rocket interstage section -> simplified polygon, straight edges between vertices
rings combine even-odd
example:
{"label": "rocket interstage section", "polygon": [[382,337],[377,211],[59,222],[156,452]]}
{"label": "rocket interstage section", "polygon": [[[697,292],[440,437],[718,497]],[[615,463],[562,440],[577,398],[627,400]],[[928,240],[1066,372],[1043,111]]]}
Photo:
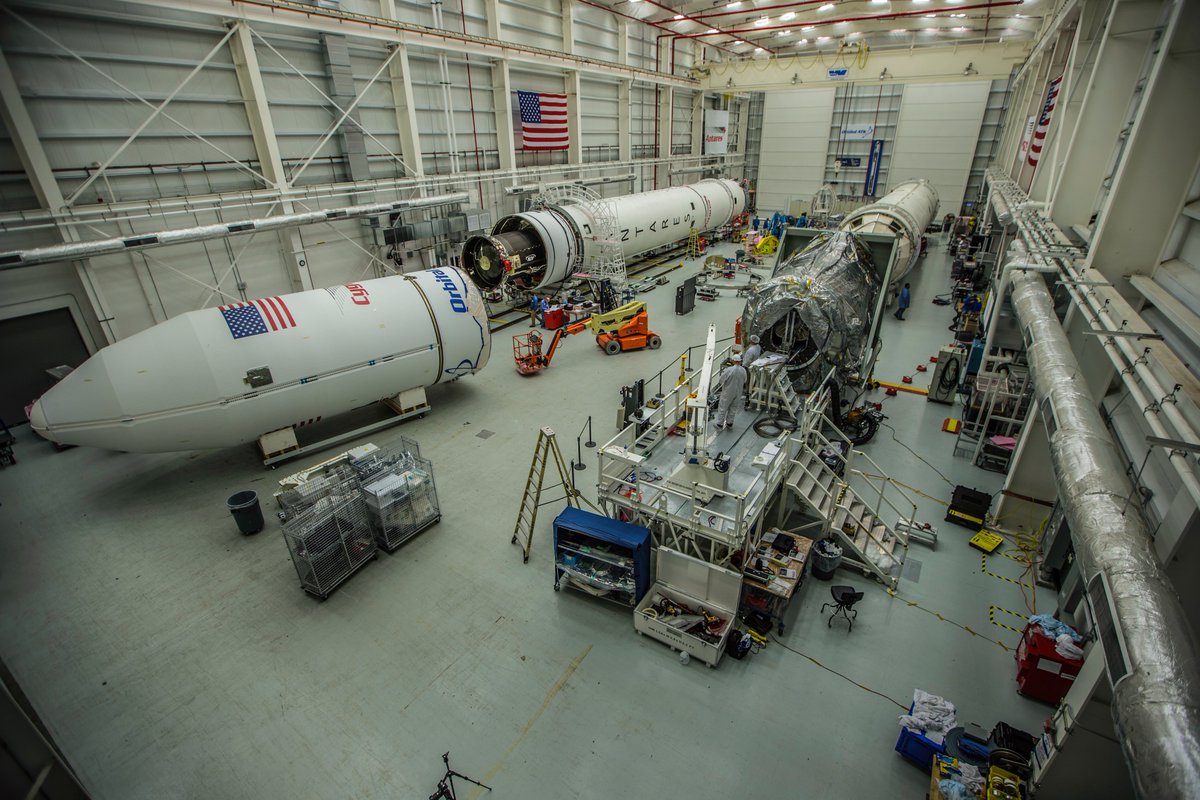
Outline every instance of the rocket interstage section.
{"label": "rocket interstage section", "polygon": [[851,213],[840,226],[840,230],[852,233],[874,233],[894,235],[897,239],[897,249],[890,283],[894,286],[915,267],[920,255],[920,244],[922,235],[937,213],[939,198],[932,184],[925,180],[911,180],[899,184],[876,202],[862,207]]}
{"label": "rocket interstage section", "polygon": [[463,247],[462,264],[475,282],[485,288],[506,287],[515,291],[530,291],[561,282],[596,259],[601,243],[618,244],[626,260],[685,238],[693,227],[702,232],[723,226],[746,208],[746,194],[736,181],[708,179],[692,184],[602,200],[615,222],[608,232],[596,211],[587,204],[563,203],[505,217],[498,221],[490,234],[470,238]]}
{"label": "rocket interstage section", "polygon": [[447,267],[188,312],[103,348],[36,401],[30,423],[40,435],[57,442],[136,452],[154,452],[223,447],[253,441],[264,433],[347,411],[411,389],[454,380],[483,368],[490,354],[490,335],[483,297],[463,272]]}

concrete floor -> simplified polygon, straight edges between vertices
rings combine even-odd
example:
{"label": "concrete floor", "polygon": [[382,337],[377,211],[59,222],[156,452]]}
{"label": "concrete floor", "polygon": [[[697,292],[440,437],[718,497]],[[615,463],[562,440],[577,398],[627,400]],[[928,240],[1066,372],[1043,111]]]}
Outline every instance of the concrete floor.
{"label": "concrete floor", "polygon": [[[550,370],[529,379],[517,375],[509,360],[508,331],[496,337],[491,365],[480,375],[430,391],[434,412],[371,439],[382,445],[401,435],[416,439],[435,468],[444,520],[390,556],[382,555],[323,603],[302,593],[275,522],[257,536],[241,537],[225,507],[225,497],[248,487],[267,497],[282,473],[262,469],[251,448],[164,455],[121,454],[81,448],[58,453],[21,427],[17,467],[0,471],[0,653],[89,790],[98,798],[428,797],[442,773],[441,754],[449,749],[455,769],[491,784],[499,797],[924,797],[929,778],[893,752],[899,714],[917,686],[956,701],[961,719],[989,727],[1000,718],[1033,732],[1050,710],[1014,693],[1014,632],[989,623],[989,605],[1000,607],[996,620],[1019,628],[1026,607],[1020,586],[993,576],[1020,577],[1021,566],[999,555],[982,564],[964,529],[941,523],[943,507],[923,497],[918,515],[941,529],[936,551],[915,544],[896,598],[857,573],[840,572],[836,580],[866,589],[853,633],[819,615],[829,585],[809,578],[792,607],[784,643],[810,659],[773,644],[759,654],[709,670],[697,661],[682,667],[669,647],[634,634],[629,612],[571,591],[553,592],[549,525],[557,507],[543,508],[529,564],[508,540],[538,426],[555,427],[568,454],[590,413],[598,442],[613,435],[620,385],[657,372],[715,321],[726,333],[744,304],[731,291],[682,318],[673,313],[674,287],[692,267],[671,273],[671,284],[646,295],[664,349],[606,357],[584,336],[567,339]],[[948,259],[936,248],[914,277],[909,320],[886,319],[878,378],[897,380],[945,341],[951,312],[929,301],[948,286]],[[953,437],[939,430],[950,409],[904,393],[884,405],[898,436],[954,481],[995,492],[1002,478],[952,458]],[[881,465],[934,498],[949,499],[950,486],[883,433],[865,448]],[[586,450],[580,484],[595,480],[595,454]],[[459,785],[460,798],[477,797],[474,787]]]}

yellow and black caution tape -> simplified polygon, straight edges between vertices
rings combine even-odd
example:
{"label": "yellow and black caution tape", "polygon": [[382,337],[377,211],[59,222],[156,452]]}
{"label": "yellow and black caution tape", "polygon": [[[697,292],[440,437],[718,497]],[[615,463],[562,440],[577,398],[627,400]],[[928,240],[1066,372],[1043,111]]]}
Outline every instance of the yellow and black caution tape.
{"label": "yellow and black caution tape", "polygon": [[1028,618],[1024,615],[995,605],[989,605],[989,610],[988,614],[990,623],[998,627],[1021,634],[1024,633],[1023,629],[1014,627],[1005,623],[999,622],[995,619],[995,613],[998,611],[1024,621]]}
{"label": "yellow and black caution tape", "polygon": [[893,590],[888,590],[888,594],[900,600],[910,607],[918,609],[934,617],[940,621],[949,623],[965,631],[975,637],[981,638],[996,645],[1006,652],[1011,652],[1012,648],[1007,645],[980,632],[975,630],[968,625],[963,624],[946,616],[939,612],[926,608],[915,601],[904,598]]}
{"label": "yellow and black caution tape", "polygon": [[1018,580],[994,573],[988,570],[988,556],[986,553],[981,555],[981,572],[994,578],[1024,587],[1024,584]]}

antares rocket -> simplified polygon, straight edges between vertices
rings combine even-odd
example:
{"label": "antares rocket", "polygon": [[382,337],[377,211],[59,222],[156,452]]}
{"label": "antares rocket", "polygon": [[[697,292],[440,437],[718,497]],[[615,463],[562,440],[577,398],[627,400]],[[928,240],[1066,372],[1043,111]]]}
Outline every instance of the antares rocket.
{"label": "antares rocket", "polygon": [[484,301],[479,291],[459,269],[446,267],[187,312],[102,349],[36,401],[30,416],[34,431],[56,442],[135,452],[155,452],[224,447],[254,441],[262,434],[346,411],[416,388],[454,380],[485,367],[491,343]]}
{"label": "antares rocket", "polygon": [[462,265],[477,284],[488,289],[502,286],[517,291],[530,291],[560,283],[588,263],[599,240],[609,235],[619,244],[626,259],[685,238],[693,227],[703,232],[718,228],[746,209],[747,199],[743,186],[732,180],[706,179],[693,184],[634,194],[602,201],[615,216],[614,230],[604,233],[605,222],[596,218],[596,210],[585,204],[563,203],[505,217],[497,222],[490,234],[471,237],[463,246]]}

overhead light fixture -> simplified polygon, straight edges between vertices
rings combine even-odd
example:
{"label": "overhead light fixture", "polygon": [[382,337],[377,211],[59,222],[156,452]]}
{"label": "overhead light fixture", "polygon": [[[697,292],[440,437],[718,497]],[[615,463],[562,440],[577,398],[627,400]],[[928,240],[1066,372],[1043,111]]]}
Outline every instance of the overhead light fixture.
{"label": "overhead light fixture", "polygon": [[886,67],[884,67],[879,76],[879,80],[885,80],[889,79],[894,76],[891,75]]}
{"label": "overhead light fixture", "polygon": [[762,27],[767,25],[770,21],[769,17],[764,16],[754,21],[754,27]]}
{"label": "overhead light fixture", "polygon": [[828,36],[818,36],[817,38],[817,42],[822,42],[827,41],[831,38]]}
{"label": "overhead light fixture", "polygon": [[899,34],[906,33],[908,29],[900,28],[898,29],[892,29],[889,33],[895,34]]}
{"label": "overhead light fixture", "polygon": [[776,33],[777,36],[782,37],[788,36],[792,34],[792,30],[784,30]]}
{"label": "overhead light fixture", "polygon": [[719,32],[716,28],[711,28],[706,31],[707,34],[715,34]]}
{"label": "overhead light fixture", "polygon": [[952,18],[965,18],[967,15],[964,13],[958,13],[948,15]]}
{"label": "overhead light fixture", "polygon": [[734,84],[732,77],[730,77],[727,81],[725,85],[726,88],[733,88]]}
{"label": "overhead light fixture", "polygon": [[888,0],[871,0],[871,4],[880,5],[885,4],[890,1]]}
{"label": "overhead light fixture", "polygon": [[684,19],[684,15],[680,14],[673,15],[675,20],[680,20]]}
{"label": "overhead light fixture", "polygon": [[814,29],[814,26],[810,25],[806,26],[803,26],[801,30],[806,32]]}
{"label": "overhead light fixture", "polygon": [[[968,27],[958,26],[951,29],[956,32],[965,32],[970,30]],[[963,74],[969,74],[968,72]]]}
{"label": "overhead light fixture", "polygon": [[926,4],[931,1],[929,0],[913,0],[914,5],[915,4]]}
{"label": "overhead light fixture", "polygon": [[810,41],[806,38],[802,38],[795,43],[798,46],[805,45]]}
{"label": "overhead light fixture", "polygon": [[733,45],[744,45],[745,43],[744,41],[740,40],[735,40]]}
{"label": "overhead light fixture", "polygon": [[927,28],[922,32],[931,33],[936,33],[940,31],[941,30],[937,27],[929,27],[931,28]]}
{"label": "overhead light fixture", "polygon": [[755,47],[754,52],[757,53],[763,52],[763,48],[761,47]]}
{"label": "overhead light fixture", "polygon": [[938,15],[934,13],[930,13],[923,16],[926,18],[934,18]]}
{"label": "overhead light fixture", "polygon": [[799,77],[798,73],[794,73],[791,79],[791,84],[796,85],[802,82]]}
{"label": "overhead light fixture", "polygon": [[788,21],[792,19],[796,16],[794,12],[789,11],[780,16],[781,21]]}
{"label": "overhead light fixture", "polygon": [[822,5],[818,9],[819,12],[824,12],[829,11],[834,9],[834,3],[827,3]]}
{"label": "overhead light fixture", "polygon": [[861,35],[861,33],[857,31],[856,31],[846,34],[846,38],[851,38],[856,37]]}
{"label": "overhead light fixture", "polygon": [[736,8],[742,4],[741,0],[734,0],[731,2],[727,3],[726,8]]}

